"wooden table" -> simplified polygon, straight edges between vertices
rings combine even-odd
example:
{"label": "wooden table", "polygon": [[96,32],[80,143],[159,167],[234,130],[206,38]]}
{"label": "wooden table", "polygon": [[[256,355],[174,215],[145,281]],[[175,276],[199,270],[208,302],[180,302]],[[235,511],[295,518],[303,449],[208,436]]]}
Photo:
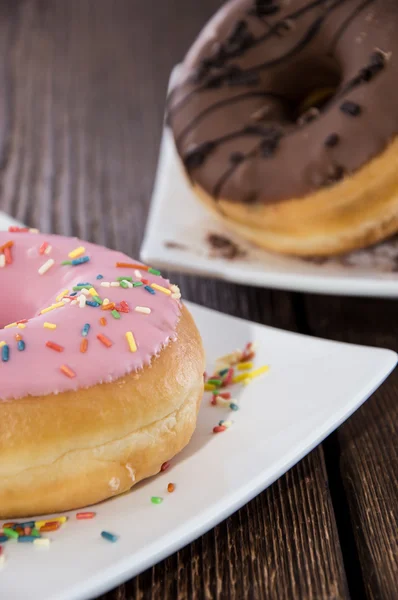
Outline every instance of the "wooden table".
{"label": "wooden table", "polygon": [[[138,256],[155,173],[167,82],[171,67],[178,62],[203,24],[222,2],[218,0],[3,0],[0,5],[0,208],[42,230],[77,236]],[[265,492],[219,526],[172,557],[104,596],[108,600],[134,599],[287,599],[398,598],[398,405],[398,372],[394,373],[387,382],[348,422]],[[173,274],[186,299],[266,324],[338,340],[396,348],[398,329],[395,301],[334,298],[255,289]]]}

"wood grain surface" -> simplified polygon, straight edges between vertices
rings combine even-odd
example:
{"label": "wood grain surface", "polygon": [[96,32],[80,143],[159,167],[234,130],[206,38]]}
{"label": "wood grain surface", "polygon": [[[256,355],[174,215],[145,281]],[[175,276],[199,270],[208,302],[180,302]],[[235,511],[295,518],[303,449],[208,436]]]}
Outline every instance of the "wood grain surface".
{"label": "wood grain surface", "polygon": [[[156,168],[167,82],[171,68],[178,62],[203,24],[222,2],[218,0],[12,0],[0,2],[0,208],[43,231],[80,236],[138,257]],[[397,378],[393,377],[367,405],[322,446],[318,448],[261,495],[215,529],[165,561],[102,597],[107,600],[142,599],[161,600],[208,599],[343,599],[351,597],[393,598],[397,573],[397,453],[396,449],[397,417],[396,400]],[[359,342],[395,346],[394,303],[318,298],[263,290],[172,274],[188,300],[274,326]]]}

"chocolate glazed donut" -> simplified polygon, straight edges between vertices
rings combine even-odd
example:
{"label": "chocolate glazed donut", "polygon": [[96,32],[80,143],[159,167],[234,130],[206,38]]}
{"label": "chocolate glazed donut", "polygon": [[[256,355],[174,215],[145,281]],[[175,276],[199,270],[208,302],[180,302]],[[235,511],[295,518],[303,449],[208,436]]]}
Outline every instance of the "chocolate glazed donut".
{"label": "chocolate glazed donut", "polygon": [[168,98],[168,118],[182,163],[196,193],[228,226],[256,244],[275,251],[300,255],[331,255],[374,243],[398,231],[398,171],[396,167],[398,120],[398,3],[393,0],[233,0],[225,5],[206,26],[189,52],[181,68],[177,84]]}

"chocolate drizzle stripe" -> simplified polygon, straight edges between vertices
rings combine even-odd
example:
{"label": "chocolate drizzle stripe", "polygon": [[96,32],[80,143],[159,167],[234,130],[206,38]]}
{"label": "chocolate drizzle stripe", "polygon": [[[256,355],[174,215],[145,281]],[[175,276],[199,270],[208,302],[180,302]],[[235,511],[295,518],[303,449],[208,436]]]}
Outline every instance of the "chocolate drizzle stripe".
{"label": "chocolate drizzle stripe", "polygon": [[[282,22],[290,20],[291,21],[298,19],[314,8],[326,4],[329,0],[314,0],[298,10],[287,15],[282,21],[278,20],[272,28],[271,30],[258,38],[253,40],[252,44],[241,52],[240,55],[244,55],[248,50],[256,47],[276,35]],[[203,91],[208,89],[207,82],[206,82],[190,91],[173,106],[169,108],[169,114],[170,116],[185,105],[197,92]],[[273,62],[269,66],[275,66],[288,58],[297,51],[295,47],[294,49]],[[180,87],[185,84],[183,82],[174,88],[169,96],[170,101]],[[255,67],[242,72],[251,72],[253,68],[255,71],[259,68]],[[347,0],[337,0],[338,4],[343,3]],[[327,15],[331,10],[329,7]]]}
{"label": "chocolate drizzle stripe", "polygon": [[211,113],[227,106],[244,100],[250,98],[262,97],[266,98],[268,97],[283,101],[287,101],[287,99],[281,95],[271,92],[245,92],[236,96],[222,100],[211,105],[198,114],[181,132],[176,139],[177,146],[181,143],[184,137],[188,134],[190,130]]}
{"label": "chocolate drizzle stripe", "polygon": [[368,6],[372,4],[376,0],[365,0],[358,6],[357,6],[347,19],[342,23],[340,27],[336,32],[330,44],[328,52],[331,56],[336,49],[337,44],[354,19]]}
{"label": "chocolate drizzle stripe", "polygon": [[261,145],[257,145],[255,148],[245,155],[243,161],[237,164],[234,164],[227,169],[221,176],[214,188],[213,194],[216,199],[219,199],[220,194],[223,187],[228,180],[233,174],[240,165],[250,159],[257,155],[260,149]]}

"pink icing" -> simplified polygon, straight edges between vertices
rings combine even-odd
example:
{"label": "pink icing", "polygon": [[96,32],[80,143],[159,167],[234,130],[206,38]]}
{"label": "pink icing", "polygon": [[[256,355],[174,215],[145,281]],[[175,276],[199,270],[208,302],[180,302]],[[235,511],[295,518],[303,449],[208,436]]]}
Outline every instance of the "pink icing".
{"label": "pink icing", "polygon": [[[67,391],[112,381],[149,364],[151,360],[170,340],[175,339],[175,332],[181,309],[180,300],[155,289],[154,296],[142,287],[125,289],[121,287],[102,287],[100,282],[113,282],[123,276],[129,276],[138,281],[134,269],[116,268],[116,262],[133,263],[137,262],[121,253],[76,239],[44,234],[0,232],[0,247],[11,240],[15,243],[11,250],[13,262],[0,269],[0,341],[8,345],[10,353],[8,362],[2,361],[2,348],[0,348],[0,401]],[[56,297],[67,288],[70,292],[78,283],[92,283],[102,300],[106,298],[117,304],[124,300],[130,308],[130,313],[121,313],[118,321],[107,311],[92,307],[67,304],[40,316],[40,311],[56,302]],[[67,255],[82,245],[91,261],[78,266],[61,266],[61,261],[70,260]],[[141,270],[142,277],[167,289],[171,287],[168,280]],[[90,324],[87,353],[81,353],[82,329],[86,323]],[[137,352],[130,351],[125,335],[128,330],[132,332],[136,341]],[[2,329],[5,325],[28,318],[25,329],[16,328]],[[37,270],[51,258],[56,262],[45,274],[40,275]],[[45,241],[53,247],[49,255],[39,255],[39,249]],[[97,334],[103,334],[114,343],[109,349],[97,339]],[[59,370],[65,364],[77,374],[72,380]],[[47,340],[65,348],[60,353],[46,347]],[[16,337],[19,333],[26,345],[25,351],[18,351]],[[151,314],[140,314],[133,309],[138,306],[151,308]],[[53,330],[42,327],[45,322],[53,323],[58,327]],[[100,325],[101,316],[106,318],[107,326]],[[99,273],[104,279],[97,280]]]}

